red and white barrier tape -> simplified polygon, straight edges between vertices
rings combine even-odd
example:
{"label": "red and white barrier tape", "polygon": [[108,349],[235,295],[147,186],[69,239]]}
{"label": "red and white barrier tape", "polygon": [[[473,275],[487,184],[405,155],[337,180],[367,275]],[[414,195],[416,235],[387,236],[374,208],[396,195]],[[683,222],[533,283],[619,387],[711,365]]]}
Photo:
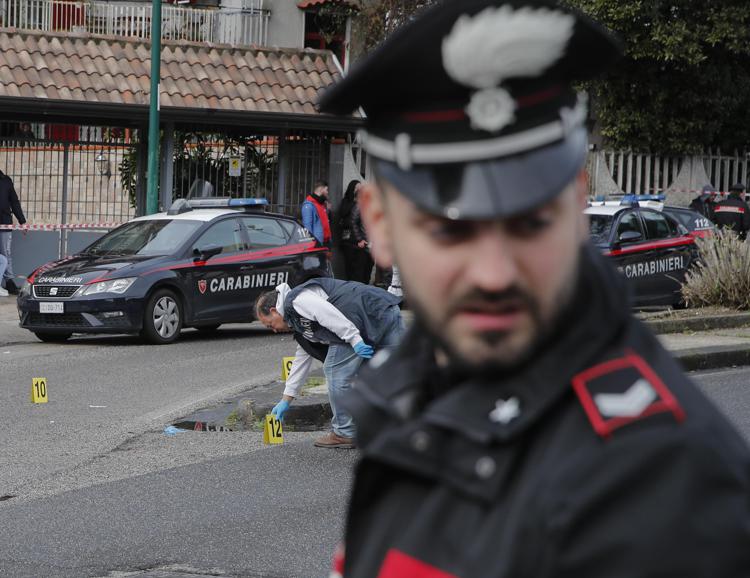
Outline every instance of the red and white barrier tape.
{"label": "red and white barrier tape", "polygon": [[[657,194],[676,193],[702,193],[704,192],[701,188],[700,190],[694,189],[668,189],[656,188],[652,188],[648,190],[650,190]],[[720,195],[729,195],[729,191],[709,191],[709,192]]]}
{"label": "red and white barrier tape", "polygon": [[71,224],[35,224],[13,225],[0,225],[0,230],[20,230],[24,231],[35,230],[44,230],[46,231],[53,230],[89,229],[111,229],[119,226],[123,223],[110,222],[112,223],[93,223]]}

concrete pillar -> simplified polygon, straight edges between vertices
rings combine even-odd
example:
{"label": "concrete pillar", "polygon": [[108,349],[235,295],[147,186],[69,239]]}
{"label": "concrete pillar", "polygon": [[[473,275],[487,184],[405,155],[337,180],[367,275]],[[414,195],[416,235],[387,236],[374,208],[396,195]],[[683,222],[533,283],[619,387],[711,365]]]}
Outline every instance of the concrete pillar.
{"label": "concrete pillar", "polygon": [[678,206],[688,206],[691,200],[697,196],[705,185],[710,184],[709,178],[706,172],[702,157],[698,156],[687,156],[683,158],[679,173],[672,184],[668,188],[666,192],[666,204]]}

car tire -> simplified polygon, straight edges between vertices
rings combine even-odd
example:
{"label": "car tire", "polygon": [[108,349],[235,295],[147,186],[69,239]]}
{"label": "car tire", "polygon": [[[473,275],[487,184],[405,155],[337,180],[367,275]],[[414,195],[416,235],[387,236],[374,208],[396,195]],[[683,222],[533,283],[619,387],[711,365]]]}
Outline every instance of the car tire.
{"label": "car tire", "polygon": [[174,342],[179,337],[182,326],[182,314],[180,300],[172,290],[162,289],[155,292],[148,301],[144,314],[143,325],[141,336],[152,344],[166,344]]}
{"label": "car tire", "polygon": [[222,325],[217,323],[218,324],[216,324],[197,326],[196,329],[202,333],[212,333],[216,331]]}
{"label": "car tire", "polygon": [[72,333],[56,333],[34,332],[36,337],[43,342],[54,343],[67,341],[71,337]]}

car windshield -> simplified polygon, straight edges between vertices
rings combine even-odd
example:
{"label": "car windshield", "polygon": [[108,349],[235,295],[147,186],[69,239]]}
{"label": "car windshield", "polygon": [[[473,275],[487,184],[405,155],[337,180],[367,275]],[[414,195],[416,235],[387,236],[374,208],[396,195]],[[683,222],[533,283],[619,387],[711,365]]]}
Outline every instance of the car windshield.
{"label": "car windshield", "polygon": [[155,220],[134,221],[126,224],[112,231],[95,242],[83,252],[86,254],[122,256],[127,255],[134,255],[149,256],[171,254],[185,242],[201,225],[201,221],[159,219]]}
{"label": "car windshield", "polygon": [[609,241],[611,227],[613,221],[613,217],[609,215],[598,215],[595,214],[589,215],[590,219],[590,235],[592,242],[596,245],[607,245]]}

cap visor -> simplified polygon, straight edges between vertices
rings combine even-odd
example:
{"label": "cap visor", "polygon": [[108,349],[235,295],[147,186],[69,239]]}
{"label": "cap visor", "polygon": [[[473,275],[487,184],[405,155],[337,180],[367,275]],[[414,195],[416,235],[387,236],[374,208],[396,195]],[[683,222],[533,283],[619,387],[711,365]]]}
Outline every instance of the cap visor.
{"label": "cap visor", "polygon": [[424,211],[454,219],[482,220],[509,217],[527,212],[553,199],[571,183],[585,163],[587,152],[587,134],[585,128],[578,128],[567,136],[565,140],[528,153],[486,161],[436,165],[419,165],[404,171],[394,163],[377,159],[375,169],[379,177],[387,181]]}

